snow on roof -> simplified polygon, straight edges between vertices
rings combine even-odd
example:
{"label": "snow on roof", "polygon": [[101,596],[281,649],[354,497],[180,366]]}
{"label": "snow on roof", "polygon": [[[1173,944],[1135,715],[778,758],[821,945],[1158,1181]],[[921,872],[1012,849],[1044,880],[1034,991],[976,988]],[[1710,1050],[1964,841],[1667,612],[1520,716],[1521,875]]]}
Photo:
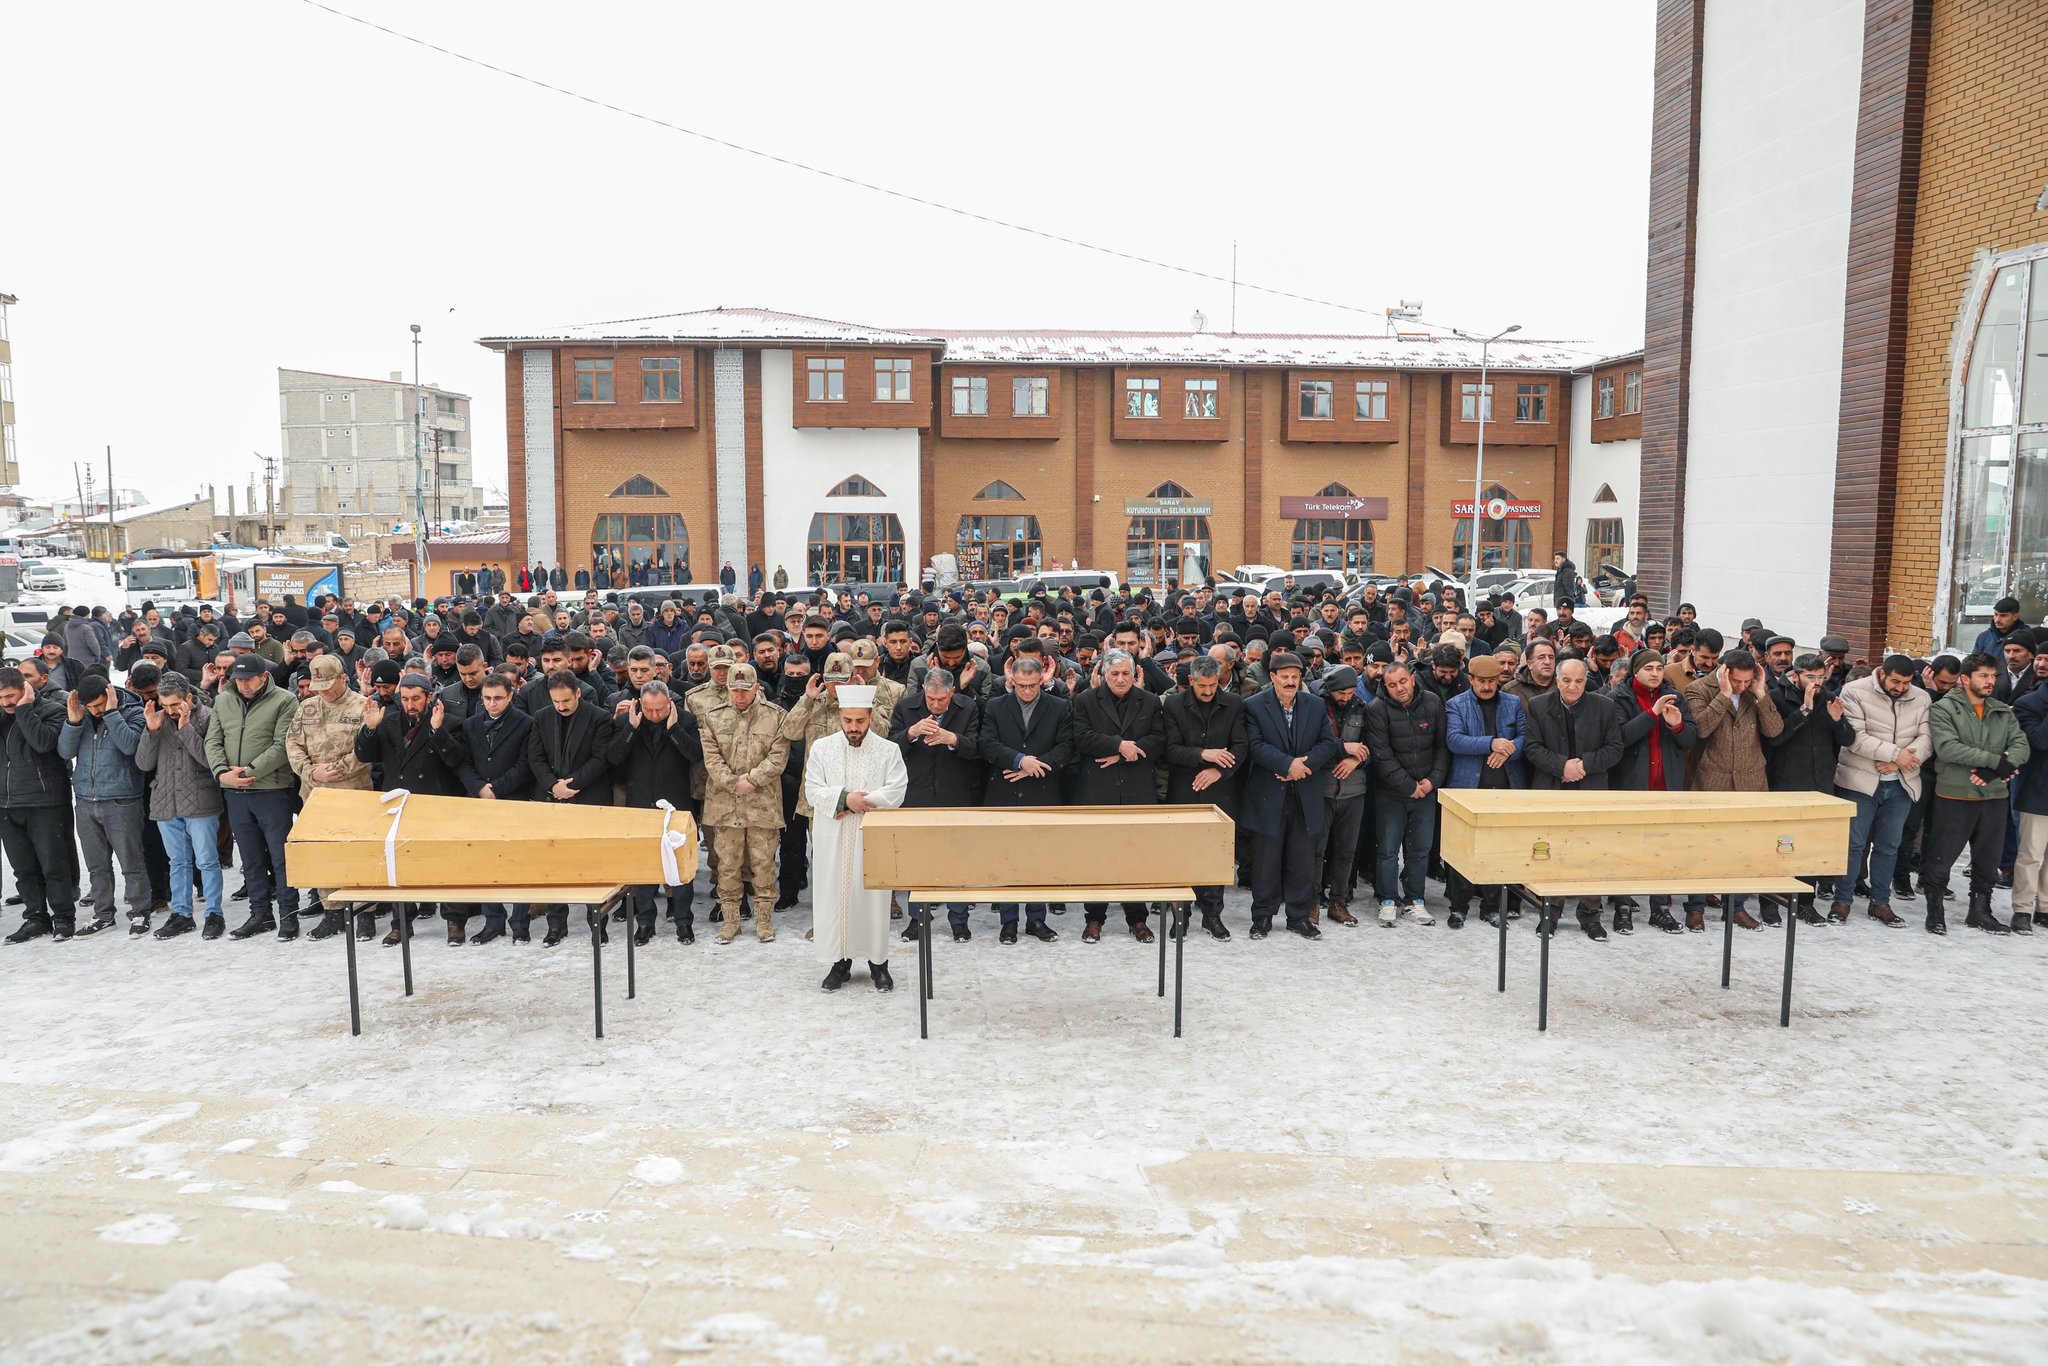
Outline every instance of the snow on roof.
{"label": "snow on roof", "polygon": [[1596,359],[1588,359],[1575,367],[1578,373],[1590,373],[1594,370],[1618,363],[1630,361],[1642,361],[1645,357],[1645,348],[1639,345],[1634,348],[1600,356]]}
{"label": "snow on roof", "polygon": [[940,346],[940,338],[753,307],[717,308],[575,325],[547,333],[482,338],[480,344],[497,347],[516,341],[594,341],[671,340],[747,342],[778,341],[920,346]]}
{"label": "snow on roof", "polygon": [[[115,525],[124,524],[162,514],[181,511],[203,503],[207,506],[211,515],[212,499],[204,497],[172,503],[147,504],[116,510],[111,517]],[[99,512],[91,515],[69,518],[69,522],[103,525],[108,521],[107,513]]]}
{"label": "snow on roof", "polygon": [[[1474,369],[1479,365],[1480,343],[1454,337],[1129,331],[897,329],[842,322],[757,308],[719,308],[578,325],[554,332],[483,338],[480,343],[500,350],[519,342],[621,342],[646,340],[747,343],[784,342],[942,347],[941,364],[1185,364],[1359,368]],[[1492,344],[1488,363],[1502,369],[1567,370],[1586,364],[1598,349],[1581,342],[1519,340]]]}
{"label": "snow on roof", "polygon": [[[1066,363],[1119,365],[1188,364],[1354,368],[1477,369],[1480,359],[1480,342],[1451,337],[1183,332],[1047,331],[969,332],[941,331],[946,343],[944,364]],[[1493,343],[1486,356],[1495,369],[1566,370],[1583,362],[1590,352],[1580,343],[1536,340]]]}

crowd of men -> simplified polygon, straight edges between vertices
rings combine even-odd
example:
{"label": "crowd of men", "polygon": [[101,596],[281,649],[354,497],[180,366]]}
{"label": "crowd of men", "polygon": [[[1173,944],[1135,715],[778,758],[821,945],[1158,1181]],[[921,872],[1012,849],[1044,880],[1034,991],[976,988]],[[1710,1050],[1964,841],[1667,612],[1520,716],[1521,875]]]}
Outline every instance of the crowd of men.
{"label": "crowd of men", "polygon": [[[805,750],[842,731],[839,690],[858,688],[867,718],[844,729],[900,749],[911,806],[1214,803],[1236,818],[1254,940],[1280,927],[1313,941],[1324,924],[1434,925],[1425,882],[1445,880],[1448,928],[1520,914],[1518,902],[1441,865],[1438,796],[1446,788],[1836,792],[1856,807],[1840,877],[1815,879],[1792,912],[1812,924],[1848,921],[1859,896],[1872,920],[1900,927],[1899,903],[1924,898],[1925,929],[1945,934],[1953,868],[1968,850],[1967,926],[2028,934],[2048,911],[2048,655],[2008,598],[1970,651],[1856,662],[1835,635],[1809,649],[1753,619],[1724,634],[1686,604],[1659,620],[1639,594],[1611,629],[1594,630],[1567,599],[1553,612],[1418,579],[1354,591],[1092,590],[1031,591],[1019,602],[963,588],[880,599],[765,589],[700,605],[606,593],[454,596],[434,602],[257,602],[246,618],[213,609],[63,610],[39,652],[0,668],[0,836],[23,916],[7,943],[127,928],[130,936],[281,937],[376,934],[370,913],[351,925],[290,883],[285,842],[297,809],[318,788],[393,789],[490,801],[656,806],[692,811],[707,839],[717,941],[768,940],[809,879],[812,822],[848,813],[816,811],[804,788]],[[449,943],[527,942],[537,916],[549,946],[567,935],[565,907],[511,906],[443,911]],[[1694,895],[1675,908],[1650,867],[1639,871],[1653,929],[1701,932],[1714,905],[1744,929],[1780,923],[1776,907]],[[680,941],[695,942],[693,889],[636,888],[633,932],[646,943],[666,917]],[[1058,939],[1048,904],[997,906],[1000,942]],[[1634,932],[1641,903],[1624,896],[1575,906],[1587,936]],[[1227,940],[1223,886],[1197,888],[1200,927]],[[222,869],[238,861],[248,913],[231,931]],[[1110,907],[1084,905],[1082,939],[1100,940]],[[1129,934],[1150,942],[1145,905],[1121,907]],[[972,938],[970,906],[947,907],[953,938]],[[1993,887],[2013,888],[2010,921],[1993,913]]]}

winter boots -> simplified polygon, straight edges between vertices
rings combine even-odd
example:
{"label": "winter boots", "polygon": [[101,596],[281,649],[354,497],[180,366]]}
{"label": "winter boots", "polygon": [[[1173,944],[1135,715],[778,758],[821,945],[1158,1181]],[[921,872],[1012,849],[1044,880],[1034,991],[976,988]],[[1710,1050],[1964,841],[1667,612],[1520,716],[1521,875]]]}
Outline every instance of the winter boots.
{"label": "winter boots", "polygon": [[1991,898],[1989,892],[1981,893],[1973,892],[1970,897],[1969,908],[1965,923],[1968,927],[1982,930],[1995,935],[2011,934],[2010,928],[1996,918],[1991,909]]}

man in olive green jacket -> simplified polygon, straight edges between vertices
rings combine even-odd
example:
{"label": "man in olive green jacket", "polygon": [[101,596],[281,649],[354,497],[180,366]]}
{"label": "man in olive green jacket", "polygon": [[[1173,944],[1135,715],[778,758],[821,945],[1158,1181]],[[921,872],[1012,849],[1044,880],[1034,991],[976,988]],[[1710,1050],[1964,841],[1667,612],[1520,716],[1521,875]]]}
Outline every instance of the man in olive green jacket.
{"label": "man in olive green jacket", "polygon": [[2008,828],[2010,779],[2030,756],[2030,746],[2012,709],[1994,695],[2004,671],[2002,659],[1980,651],[1964,659],[1961,683],[1934,702],[1928,718],[1936,761],[1935,794],[1930,811],[1923,878],[1927,897],[1927,932],[1946,934],[1944,907],[1952,866],[1965,847],[1970,849],[1970,899],[1966,925],[1995,934],[2009,934],[2011,929],[1992,914],[1991,897]]}
{"label": "man in olive green jacket", "polygon": [[[206,749],[209,765],[224,790],[232,836],[241,854],[251,915],[229,937],[242,940],[275,928],[280,941],[298,938],[298,894],[286,877],[285,846],[294,813],[296,777],[289,763],[287,735],[298,706],[295,696],[272,683],[269,666],[258,654],[239,655],[218,695],[208,727]],[[278,915],[271,913],[274,892]]]}

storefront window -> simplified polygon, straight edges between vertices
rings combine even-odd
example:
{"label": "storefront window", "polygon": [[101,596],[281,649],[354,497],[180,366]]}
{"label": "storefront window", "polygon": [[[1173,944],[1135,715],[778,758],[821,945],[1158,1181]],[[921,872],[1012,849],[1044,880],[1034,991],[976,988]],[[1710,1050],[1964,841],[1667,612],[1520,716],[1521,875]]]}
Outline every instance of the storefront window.
{"label": "storefront window", "polygon": [[[1298,570],[1326,570],[1338,572],[1367,572],[1374,567],[1374,544],[1371,522],[1362,518],[1307,518],[1296,520],[1292,539],[1290,568]],[[1343,484],[1330,484],[1319,491],[1318,498],[1348,498],[1356,496]]]}
{"label": "storefront window", "polygon": [[818,513],[811,520],[807,560],[812,583],[822,584],[849,582],[904,582],[904,538],[900,520],[896,514]]}
{"label": "storefront window", "polygon": [[1001,516],[970,515],[959,518],[956,539],[956,550],[962,574],[970,578],[1010,578],[1041,569],[1042,545],[1038,519],[1031,514]]}
{"label": "storefront window", "polygon": [[[1478,518],[1480,529],[1480,568],[1530,568],[1533,563],[1532,537],[1528,519],[1510,517],[1497,520],[1482,515]],[[1472,520],[1468,515],[1455,521],[1451,573],[1462,576],[1470,574]],[[1492,485],[1483,492],[1482,504],[1498,499],[1512,501],[1512,495],[1502,486]]]}
{"label": "storefront window", "polygon": [[1976,306],[1959,415],[1959,435],[1952,462],[1953,554],[1943,628],[1949,644],[1967,648],[1990,619],[1994,602],[2007,595],[2020,599],[2024,621],[2035,622],[2048,615],[2048,355],[2048,300],[2048,246],[2036,246],[1998,267]]}
{"label": "storefront window", "polygon": [[[1185,563],[1191,555],[1205,564],[1210,560],[1210,530],[1207,516],[1165,513],[1132,515],[1127,530],[1126,582],[1161,587],[1181,585]],[[1150,499],[1187,499],[1193,495],[1176,483],[1166,483],[1151,491]]]}

